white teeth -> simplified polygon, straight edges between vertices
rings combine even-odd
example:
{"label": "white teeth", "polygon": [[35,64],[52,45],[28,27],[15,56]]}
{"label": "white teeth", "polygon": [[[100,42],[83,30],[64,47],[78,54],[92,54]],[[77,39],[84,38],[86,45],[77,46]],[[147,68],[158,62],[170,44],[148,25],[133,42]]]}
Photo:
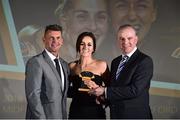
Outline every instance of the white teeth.
{"label": "white teeth", "polygon": [[89,52],[87,50],[83,50],[83,52]]}
{"label": "white teeth", "polygon": [[82,52],[87,53],[89,51],[84,51]]}

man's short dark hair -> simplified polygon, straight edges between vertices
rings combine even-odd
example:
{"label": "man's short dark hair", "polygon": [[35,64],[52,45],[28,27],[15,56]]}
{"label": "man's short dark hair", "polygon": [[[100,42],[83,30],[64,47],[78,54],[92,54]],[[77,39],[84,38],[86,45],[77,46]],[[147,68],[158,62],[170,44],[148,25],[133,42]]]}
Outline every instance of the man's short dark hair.
{"label": "man's short dark hair", "polygon": [[45,34],[46,34],[48,30],[54,31],[58,31],[62,32],[62,27],[60,25],[56,24],[51,24],[53,25],[47,25],[45,28]]}

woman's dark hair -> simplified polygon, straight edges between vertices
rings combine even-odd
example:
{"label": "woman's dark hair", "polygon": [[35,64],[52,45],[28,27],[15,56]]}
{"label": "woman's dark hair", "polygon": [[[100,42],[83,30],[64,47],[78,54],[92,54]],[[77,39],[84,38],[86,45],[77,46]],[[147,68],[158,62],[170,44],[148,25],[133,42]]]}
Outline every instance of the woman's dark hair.
{"label": "woman's dark hair", "polygon": [[76,52],[79,53],[80,51],[80,46],[82,41],[84,37],[88,36],[88,37],[92,38],[93,42],[93,51],[94,49],[93,54],[95,52],[96,48],[96,39],[93,33],[91,32],[84,32],[80,34],[77,39],[76,46]]}

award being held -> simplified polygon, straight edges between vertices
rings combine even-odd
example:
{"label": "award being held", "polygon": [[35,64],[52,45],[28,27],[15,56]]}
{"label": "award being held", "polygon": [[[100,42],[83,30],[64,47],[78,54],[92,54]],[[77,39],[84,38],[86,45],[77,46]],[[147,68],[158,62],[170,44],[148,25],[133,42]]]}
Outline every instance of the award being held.
{"label": "award being held", "polygon": [[87,80],[91,80],[95,77],[93,73],[88,71],[84,71],[80,73],[79,76],[81,79],[82,77],[81,87],[77,90],[81,91],[88,92],[89,90],[88,86],[84,84],[84,81]]}

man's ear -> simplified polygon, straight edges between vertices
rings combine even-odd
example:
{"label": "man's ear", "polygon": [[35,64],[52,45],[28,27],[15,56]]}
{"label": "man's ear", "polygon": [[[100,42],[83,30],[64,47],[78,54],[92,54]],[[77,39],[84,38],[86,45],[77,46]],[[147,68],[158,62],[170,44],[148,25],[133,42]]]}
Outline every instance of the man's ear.
{"label": "man's ear", "polygon": [[63,45],[64,44],[64,40],[63,38],[61,44]]}
{"label": "man's ear", "polygon": [[44,35],[42,38],[42,42],[44,43],[45,41]]}
{"label": "man's ear", "polygon": [[135,37],[136,41],[136,44],[138,44],[139,38],[138,40],[138,36]]}

